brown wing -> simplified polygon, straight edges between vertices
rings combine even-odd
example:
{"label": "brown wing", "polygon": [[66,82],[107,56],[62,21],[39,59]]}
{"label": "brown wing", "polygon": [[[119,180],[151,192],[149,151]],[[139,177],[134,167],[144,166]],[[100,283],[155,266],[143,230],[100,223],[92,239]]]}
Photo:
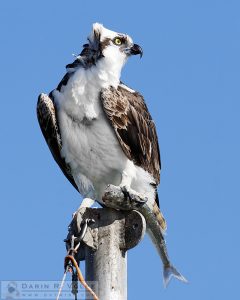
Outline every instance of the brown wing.
{"label": "brown wing", "polygon": [[38,99],[37,108],[37,115],[39,124],[43,135],[54,158],[64,174],[75,188],[78,189],[71,174],[69,166],[65,162],[60,153],[62,146],[61,138],[58,126],[56,114],[55,109],[54,102],[50,94],[49,96],[45,94],[40,94]]}
{"label": "brown wing", "polygon": [[138,93],[130,91],[123,86],[119,85],[120,86],[116,89],[112,87],[102,90],[101,95],[103,106],[105,112],[114,129],[120,144],[124,152],[129,159],[133,161],[136,165],[140,166],[154,177],[156,185],[160,183],[160,171],[161,165],[157,134],[155,125],[153,121],[142,96]]}

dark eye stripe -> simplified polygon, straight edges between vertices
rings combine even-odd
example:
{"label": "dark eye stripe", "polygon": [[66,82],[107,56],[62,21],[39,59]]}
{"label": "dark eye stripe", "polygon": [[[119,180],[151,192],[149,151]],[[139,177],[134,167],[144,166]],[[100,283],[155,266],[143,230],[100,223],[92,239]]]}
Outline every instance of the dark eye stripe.
{"label": "dark eye stripe", "polygon": [[118,37],[121,39],[122,43],[125,43],[126,41],[126,37],[122,36]]}
{"label": "dark eye stripe", "polygon": [[[119,46],[125,43],[126,42],[126,38],[122,36],[118,36],[113,39],[114,44],[118,45]],[[119,40],[122,42],[119,44],[115,41]]]}

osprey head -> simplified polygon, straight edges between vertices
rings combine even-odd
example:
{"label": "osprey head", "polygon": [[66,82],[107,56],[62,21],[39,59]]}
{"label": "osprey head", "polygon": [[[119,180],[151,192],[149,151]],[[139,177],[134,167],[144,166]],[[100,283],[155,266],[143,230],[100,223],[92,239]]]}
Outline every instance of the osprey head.
{"label": "osprey head", "polygon": [[92,31],[88,38],[89,44],[89,48],[96,54],[95,58],[97,62],[98,59],[104,58],[111,64],[115,65],[115,64],[123,66],[125,62],[129,56],[138,54],[142,57],[143,53],[142,48],[138,45],[133,43],[132,38],[125,34],[119,33],[106,29],[103,25],[98,23],[94,23]]}

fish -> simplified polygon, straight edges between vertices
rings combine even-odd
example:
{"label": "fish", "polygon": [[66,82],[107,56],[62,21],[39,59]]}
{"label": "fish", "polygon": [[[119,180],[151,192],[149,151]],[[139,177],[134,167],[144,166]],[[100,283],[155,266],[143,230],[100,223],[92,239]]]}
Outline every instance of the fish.
{"label": "fish", "polygon": [[116,186],[112,185],[108,185],[106,189],[102,199],[104,204],[108,207],[121,210],[130,210],[132,209],[136,210],[142,214],[146,221],[147,232],[156,248],[159,255],[161,259],[163,266],[163,283],[165,288],[167,287],[172,277],[174,277],[182,282],[187,283],[187,279],[173,266],[169,258],[165,239],[164,235],[166,230],[166,222],[157,204],[155,202],[153,206],[148,204],[147,198],[142,197],[137,194],[132,194],[130,198],[126,198],[123,191],[121,187]]}
{"label": "fish", "polygon": [[[139,207],[138,211],[143,215],[146,221],[147,227],[147,231],[162,261],[163,267],[163,283],[165,288],[167,287],[172,277],[174,277],[179,280],[186,283],[188,282],[186,278],[173,266],[169,258],[166,242],[164,236],[166,228],[166,223],[164,218],[161,213],[160,209],[155,207],[154,209],[150,208],[146,203]],[[157,213],[157,208],[159,209]]]}

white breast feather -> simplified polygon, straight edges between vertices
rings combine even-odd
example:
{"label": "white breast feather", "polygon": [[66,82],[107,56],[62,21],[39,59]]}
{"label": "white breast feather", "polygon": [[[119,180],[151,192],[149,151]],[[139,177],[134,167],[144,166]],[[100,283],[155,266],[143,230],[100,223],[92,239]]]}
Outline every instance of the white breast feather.
{"label": "white breast feather", "polygon": [[[110,125],[104,113],[100,102],[99,95],[100,90],[111,85],[117,87],[119,83],[119,71],[116,67],[116,73],[104,71],[109,69],[101,64],[109,64],[108,61],[103,60],[100,65],[92,67],[88,69],[79,68],[69,80],[66,86],[62,87],[61,92],[55,90],[53,94],[58,106],[58,116],[62,142],[62,149],[61,154],[72,169],[72,174],[80,192],[85,197],[96,198],[101,202],[102,195],[107,185],[111,184],[120,185],[122,172],[129,161],[123,152],[112,127]],[[136,175],[133,179],[133,187],[136,191],[146,195],[149,199],[149,204],[154,202],[155,197],[154,192],[149,183],[153,181],[152,176],[141,168],[132,164],[135,169],[132,173]]]}

